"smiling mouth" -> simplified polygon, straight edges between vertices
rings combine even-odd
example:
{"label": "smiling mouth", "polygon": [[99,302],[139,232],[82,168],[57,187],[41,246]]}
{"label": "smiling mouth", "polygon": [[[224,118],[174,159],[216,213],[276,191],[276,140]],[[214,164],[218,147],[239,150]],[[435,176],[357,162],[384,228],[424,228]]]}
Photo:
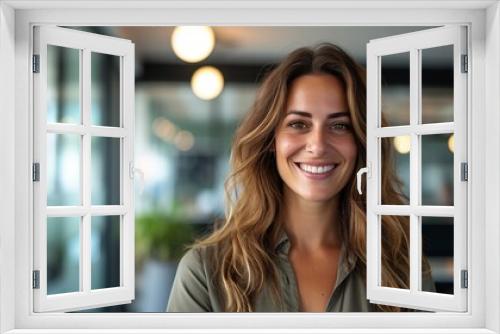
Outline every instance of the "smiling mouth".
{"label": "smiling mouth", "polygon": [[323,175],[328,174],[338,166],[338,164],[328,164],[319,166],[311,165],[303,163],[295,163],[298,167],[301,170],[307,173],[317,175]]}

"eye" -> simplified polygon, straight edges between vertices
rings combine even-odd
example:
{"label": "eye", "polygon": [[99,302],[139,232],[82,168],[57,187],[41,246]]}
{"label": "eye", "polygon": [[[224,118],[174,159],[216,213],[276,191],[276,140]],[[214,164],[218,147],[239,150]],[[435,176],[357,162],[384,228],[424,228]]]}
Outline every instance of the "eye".
{"label": "eye", "polygon": [[346,123],[334,123],[336,124],[332,124],[331,127],[333,130],[337,130],[344,131],[350,130],[351,127],[350,124]]}
{"label": "eye", "polygon": [[304,122],[300,121],[293,121],[289,123],[288,124],[287,126],[292,128],[295,129],[305,129],[307,126]]}

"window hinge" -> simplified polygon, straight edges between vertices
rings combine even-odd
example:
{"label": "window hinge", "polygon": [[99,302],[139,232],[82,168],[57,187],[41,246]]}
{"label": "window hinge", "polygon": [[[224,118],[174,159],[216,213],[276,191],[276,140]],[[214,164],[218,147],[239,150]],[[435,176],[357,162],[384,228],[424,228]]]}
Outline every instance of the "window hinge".
{"label": "window hinge", "polygon": [[466,55],[462,55],[461,58],[461,72],[464,73],[468,73],[468,56]]}
{"label": "window hinge", "polygon": [[33,273],[33,289],[39,289],[40,287],[40,271],[38,270],[34,270]]}
{"label": "window hinge", "polygon": [[33,69],[33,73],[39,73],[40,71],[40,55],[33,55],[32,63]]}
{"label": "window hinge", "polygon": [[468,181],[468,164],[466,162],[462,162],[461,165],[461,181]]}
{"label": "window hinge", "polygon": [[461,288],[468,288],[468,271],[466,270],[461,270]]}
{"label": "window hinge", "polygon": [[34,182],[40,181],[40,164],[38,163],[33,163],[32,174],[32,178]]}

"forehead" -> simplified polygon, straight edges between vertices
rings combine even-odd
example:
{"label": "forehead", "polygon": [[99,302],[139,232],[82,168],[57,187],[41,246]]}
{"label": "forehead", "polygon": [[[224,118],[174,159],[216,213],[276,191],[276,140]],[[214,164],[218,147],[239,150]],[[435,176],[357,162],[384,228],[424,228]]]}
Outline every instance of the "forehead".
{"label": "forehead", "polygon": [[333,112],[346,111],[347,107],[345,92],[342,82],[334,75],[320,73],[322,74],[309,74],[298,77],[290,84],[287,100],[287,111],[294,110],[306,111],[310,113],[325,112]]}

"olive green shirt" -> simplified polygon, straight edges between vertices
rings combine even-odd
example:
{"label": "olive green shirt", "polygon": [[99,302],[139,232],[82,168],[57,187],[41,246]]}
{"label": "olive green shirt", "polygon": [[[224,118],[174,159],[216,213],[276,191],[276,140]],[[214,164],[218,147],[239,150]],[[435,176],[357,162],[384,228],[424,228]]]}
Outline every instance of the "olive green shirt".
{"label": "olive green shirt", "polygon": [[[206,248],[195,248],[188,251],[181,260],[178,267],[171,292],[166,312],[224,312],[218,290],[211,278],[211,266],[208,260]],[[366,299],[366,284],[362,273],[357,265],[355,256],[345,257],[345,247],[341,247],[340,262],[338,266],[336,282],[325,311],[330,312],[360,312],[377,311],[376,307]],[[288,257],[290,243],[287,236],[284,232],[276,247],[283,299],[285,309],[280,308],[273,300],[269,286],[265,286],[257,296],[255,302],[255,312],[299,312],[299,295],[295,275]],[[434,282],[430,279],[423,282],[424,291],[435,291]],[[349,267],[348,263],[355,264]]]}

